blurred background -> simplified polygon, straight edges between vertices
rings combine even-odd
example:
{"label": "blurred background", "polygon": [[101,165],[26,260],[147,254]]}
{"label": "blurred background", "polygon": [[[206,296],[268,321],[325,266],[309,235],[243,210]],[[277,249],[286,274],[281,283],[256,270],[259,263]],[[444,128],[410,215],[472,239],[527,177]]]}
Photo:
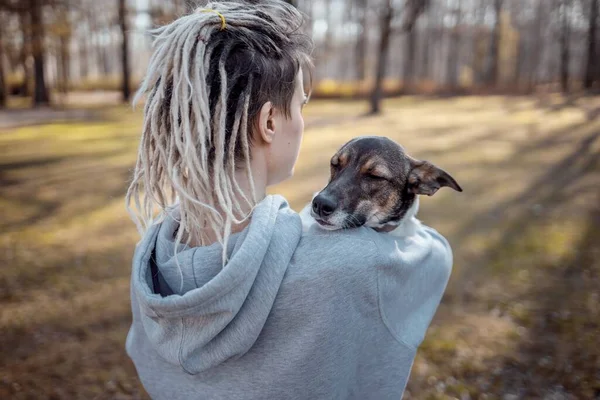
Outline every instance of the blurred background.
{"label": "blurred background", "polygon": [[[305,109],[306,133],[295,177],[271,190],[285,195],[297,211],[328,181],[328,158],[351,137],[367,134],[387,135],[404,145],[413,156],[433,162],[451,173],[466,190],[462,194],[442,190],[432,198],[423,199],[419,217],[445,235],[454,247],[454,269],[445,297],[414,364],[405,399],[600,399],[600,120],[600,53],[599,0],[298,0],[294,3],[308,18],[307,31],[315,38],[315,84],[312,101]],[[0,0],[0,301],[0,399],[147,399],[123,348],[130,322],[129,279],[131,257],[138,235],[124,208],[124,194],[132,174],[143,114],[127,105],[141,78],[152,50],[148,28],[167,23],[195,7],[185,0]]]}

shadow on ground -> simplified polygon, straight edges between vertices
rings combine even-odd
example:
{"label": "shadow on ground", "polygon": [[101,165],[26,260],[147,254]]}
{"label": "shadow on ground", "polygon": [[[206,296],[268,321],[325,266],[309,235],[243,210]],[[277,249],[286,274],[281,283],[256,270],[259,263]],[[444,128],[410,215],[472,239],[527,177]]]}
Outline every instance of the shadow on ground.
{"label": "shadow on ground", "polygon": [[[294,178],[272,189],[284,195],[298,211],[327,180],[329,158],[341,144],[358,135],[376,134],[389,136],[403,144],[416,158],[427,159],[449,171],[465,189],[463,195],[446,190],[422,201],[420,217],[445,235],[454,247],[454,271],[440,309],[418,353],[405,399],[504,398],[592,399],[599,395],[599,333],[600,243],[600,122],[589,120],[579,107],[566,106],[553,112],[539,111],[531,99],[511,98],[509,110],[503,98],[468,98],[440,100],[403,99],[386,101],[384,116],[355,119],[365,110],[362,103],[315,102],[307,107],[307,131]],[[129,279],[131,255],[138,236],[124,209],[123,197],[134,164],[141,116],[119,109],[100,121],[58,123],[6,130],[0,134],[0,260],[5,267],[0,272],[0,398],[145,399],[134,370],[123,349],[129,323]]]}
{"label": "shadow on ground", "polygon": [[[465,191],[469,207],[459,216],[467,222],[451,224],[447,235],[454,247],[456,257],[455,270],[442,306],[418,357],[406,398],[426,398],[597,399],[600,395],[600,355],[597,344],[600,329],[600,126],[584,120],[525,141],[518,139],[510,154],[495,161],[477,159],[474,163],[460,162],[462,143],[451,148],[458,176],[478,167]],[[470,144],[476,149],[484,149],[499,139],[506,140],[507,133],[500,131],[475,138]],[[425,218],[433,224],[448,218],[442,206],[430,211]],[[422,152],[427,157],[441,156],[445,151],[435,150]]]}

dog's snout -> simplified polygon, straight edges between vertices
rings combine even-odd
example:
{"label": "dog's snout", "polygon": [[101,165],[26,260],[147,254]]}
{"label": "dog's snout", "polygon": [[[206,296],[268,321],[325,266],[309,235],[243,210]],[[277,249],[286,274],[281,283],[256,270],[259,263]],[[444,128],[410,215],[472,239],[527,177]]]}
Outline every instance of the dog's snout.
{"label": "dog's snout", "polygon": [[320,194],[314,198],[312,204],[312,208],[315,214],[323,218],[328,216],[332,214],[335,210],[337,206],[335,200],[328,196]]}

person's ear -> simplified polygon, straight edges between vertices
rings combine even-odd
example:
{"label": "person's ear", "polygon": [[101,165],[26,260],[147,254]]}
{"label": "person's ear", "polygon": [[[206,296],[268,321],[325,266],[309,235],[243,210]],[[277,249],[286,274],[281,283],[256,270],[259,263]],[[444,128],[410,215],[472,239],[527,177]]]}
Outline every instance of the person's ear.
{"label": "person's ear", "polygon": [[426,195],[430,196],[437,192],[441,187],[449,187],[461,193],[462,189],[456,181],[447,173],[433,164],[426,161],[420,161],[414,160],[412,163],[412,168],[409,174],[408,183],[408,190],[412,193],[420,195]]}
{"label": "person's ear", "polygon": [[259,114],[258,125],[258,129],[260,137],[263,141],[270,144],[273,140],[275,133],[276,126],[275,115],[275,109],[271,102],[266,102],[262,107]]}

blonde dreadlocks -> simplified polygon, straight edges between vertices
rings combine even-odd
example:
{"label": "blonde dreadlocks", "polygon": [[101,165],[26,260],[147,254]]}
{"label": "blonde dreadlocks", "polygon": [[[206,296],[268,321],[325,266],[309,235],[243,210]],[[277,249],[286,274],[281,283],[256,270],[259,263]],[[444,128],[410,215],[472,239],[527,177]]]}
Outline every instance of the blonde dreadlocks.
{"label": "blonde dreadlocks", "polygon": [[[235,172],[244,168],[254,195],[254,186],[250,168],[252,129],[261,106],[269,100],[289,117],[296,75],[301,67],[310,64],[311,41],[301,30],[302,16],[296,9],[279,0],[267,0],[258,2],[213,2],[198,10],[154,31],[155,47],[146,75],[134,101],[146,94],[143,129],[133,180],[126,194],[127,207],[142,236],[153,223],[160,222],[169,208],[179,205],[179,228],[175,237],[178,246],[186,233],[188,244],[191,237],[198,238],[203,246],[210,243],[209,232],[213,232],[223,247],[223,262],[226,262],[227,241],[233,225],[242,223],[259,200],[244,193],[235,178]],[[156,206],[162,211],[155,219]]]}

